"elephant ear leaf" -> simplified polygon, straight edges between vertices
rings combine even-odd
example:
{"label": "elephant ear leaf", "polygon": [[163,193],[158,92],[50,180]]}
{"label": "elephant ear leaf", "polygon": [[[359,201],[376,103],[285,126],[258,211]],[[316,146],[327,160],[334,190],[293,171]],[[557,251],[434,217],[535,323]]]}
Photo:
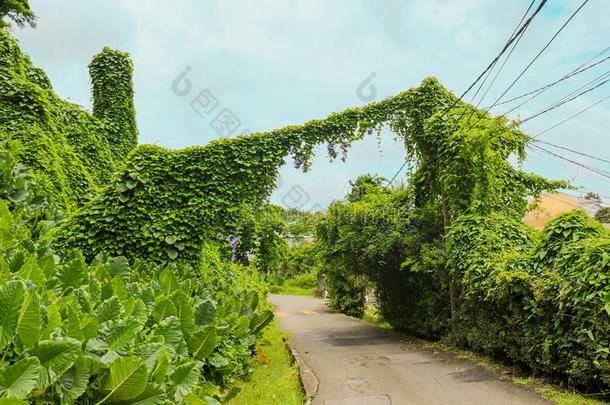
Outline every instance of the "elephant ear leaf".
{"label": "elephant ear leaf", "polygon": [[41,367],[38,380],[37,389],[44,389],[57,381],[75,362],[81,353],[81,343],[77,340],[70,338],[54,338],[54,339],[42,341],[37,343],[32,352],[40,361]]}
{"label": "elephant ear leaf", "polygon": [[250,328],[253,334],[260,332],[266,325],[272,321],[274,316],[272,311],[268,310],[263,311],[254,314],[250,323]]}
{"label": "elephant ear leaf", "polygon": [[0,393],[5,396],[11,398],[25,398],[36,386],[40,371],[40,363],[37,357],[31,357],[19,361],[12,365],[0,370]]}
{"label": "elephant ear leaf", "polygon": [[245,301],[244,306],[254,312],[258,306],[259,302],[259,297],[257,292],[255,291],[251,291],[246,297]]}
{"label": "elephant ear leaf", "polygon": [[[165,399],[165,393],[164,389],[160,386],[153,383],[148,384],[143,392],[135,398],[125,401],[121,401],[120,404],[121,405],[164,405],[168,403]],[[118,403],[112,403],[111,405],[120,405]]]}
{"label": "elephant ear leaf", "polygon": [[18,340],[24,348],[32,348],[40,339],[42,324],[42,320],[40,312],[40,304],[37,296],[33,291],[32,293],[27,294],[19,314],[16,329],[16,334]]}
{"label": "elephant ear leaf", "polygon": [[19,280],[14,280],[3,284],[0,288],[0,350],[4,349],[14,338],[19,314],[25,298],[25,286],[23,282]]}
{"label": "elephant ear leaf", "polygon": [[216,305],[213,301],[209,299],[204,299],[195,309],[195,323],[198,328],[203,326],[215,324],[217,319],[217,309]]}
{"label": "elephant ear leaf", "polygon": [[188,343],[189,351],[194,359],[201,360],[205,358],[212,353],[216,345],[216,330],[214,326],[209,326],[199,330],[193,334]]}
{"label": "elephant ear leaf", "polygon": [[199,368],[196,362],[188,362],[176,368],[169,378],[170,384],[172,389],[175,390],[175,399],[179,404],[182,400],[182,399],[192,392],[199,379],[198,370]]}
{"label": "elephant ear leaf", "polygon": [[109,392],[106,396],[100,403],[108,399],[115,402],[131,400],[143,393],[147,385],[148,376],[148,372],[145,361],[136,356],[130,356],[119,358],[110,365],[109,372],[102,384],[102,389]]}
{"label": "elephant ear leaf", "polygon": [[177,317],[180,319],[181,329],[186,336],[191,335],[195,329],[195,325],[192,307],[185,293],[181,290],[178,290],[172,294],[171,298],[176,308],[177,312]]}
{"label": "elephant ear leaf", "polygon": [[29,405],[29,402],[28,402],[24,400],[13,398],[0,398],[0,405]]}
{"label": "elephant ear leaf", "polygon": [[55,387],[61,399],[61,404],[73,404],[80,396],[84,394],[88,387],[89,379],[91,375],[92,361],[91,357],[80,356],[71,368],[62,375]]}
{"label": "elephant ear leaf", "polygon": [[117,276],[123,280],[124,282],[128,282],[130,277],[131,271],[129,264],[126,258],[122,256],[117,257],[109,259],[106,264],[106,268],[111,277],[115,277]]}

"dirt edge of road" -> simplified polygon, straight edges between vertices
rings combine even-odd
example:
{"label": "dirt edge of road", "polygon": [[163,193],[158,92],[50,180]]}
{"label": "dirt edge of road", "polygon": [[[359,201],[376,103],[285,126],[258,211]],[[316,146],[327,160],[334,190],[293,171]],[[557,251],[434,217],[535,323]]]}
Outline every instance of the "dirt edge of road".
{"label": "dirt edge of road", "polygon": [[313,371],[307,364],[299,353],[294,346],[285,338],[284,340],[289,350],[294,361],[298,364],[300,377],[301,382],[307,398],[306,405],[310,404],[312,400],[317,393],[319,384],[318,378]]}

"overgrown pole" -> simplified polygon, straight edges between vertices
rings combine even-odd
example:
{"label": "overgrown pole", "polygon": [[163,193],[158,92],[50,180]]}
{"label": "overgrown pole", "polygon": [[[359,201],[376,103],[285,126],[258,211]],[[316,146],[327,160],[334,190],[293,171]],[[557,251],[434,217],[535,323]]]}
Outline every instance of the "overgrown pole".
{"label": "overgrown pole", "polygon": [[[456,314],[455,302],[456,298],[455,285],[452,277],[449,271],[447,271],[449,282],[449,295],[450,301],[451,321],[451,325],[450,327],[452,335],[455,333]],[[441,184],[441,190],[442,208],[444,227],[444,234],[446,239],[448,234],[450,226],[450,219],[446,194],[444,184]]]}

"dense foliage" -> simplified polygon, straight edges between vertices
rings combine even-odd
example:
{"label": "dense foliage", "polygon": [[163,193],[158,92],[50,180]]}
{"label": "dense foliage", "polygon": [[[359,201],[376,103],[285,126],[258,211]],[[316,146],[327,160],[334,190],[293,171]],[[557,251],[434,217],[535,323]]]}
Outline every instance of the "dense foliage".
{"label": "dense foliage", "polygon": [[456,338],[460,343],[545,373],[566,378],[576,386],[600,392],[610,385],[610,345],[608,333],[610,329],[610,234],[581,211],[573,211],[550,221],[539,234],[520,222],[498,215],[486,217],[464,217],[455,223],[449,238],[449,257],[454,269],[462,274],[460,281],[463,291],[463,299],[460,304]]}
{"label": "dense foliage", "polygon": [[[487,215],[466,214],[453,219],[448,236],[444,237],[442,209],[439,202],[421,207],[415,206],[412,189],[392,190],[364,178],[355,183],[369,185],[340,201],[334,202],[319,225],[316,243],[325,255],[331,305],[342,312],[359,315],[364,312],[363,287],[369,282],[374,289],[381,316],[395,328],[429,338],[438,338],[448,334],[454,342],[523,366],[528,369],[565,379],[575,386],[595,392],[604,391],[610,384],[610,292],[610,234],[581,210],[563,214],[549,223],[539,233],[508,213],[496,212]],[[454,318],[450,312],[450,299],[447,288],[452,281],[457,292]]]}
{"label": "dense foliage", "polygon": [[324,119],[311,121],[302,126],[288,127],[266,133],[213,141],[204,147],[193,147],[178,151],[172,151],[149,145],[138,146],[128,157],[123,167],[107,188],[70,219],[57,235],[59,248],[79,248],[90,257],[101,251],[107,251],[115,255],[125,255],[129,258],[144,258],[160,263],[171,261],[196,265],[202,243],[220,234],[236,234],[242,205],[247,202],[256,207],[263,205],[274,187],[279,167],[287,155],[293,155],[295,167],[307,170],[311,163],[310,158],[317,143],[328,142],[330,157],[337,156],[335,145],[346,152],[350,142],[381,126],[415,103],[420,93],[446,92],[435,79],[426,79],[420,88],[402,93],[394,98],[360,108],[352,108]]}
{"label": "dense foliage", "polygon": [[259,309],[259,301],[264,290],[256,273],[222,260],[217,246],[205,245],[200,267],[195,269],[184,266],[157,266],[136,260],[131,267],[125,258],[99,254],[89,264],[77,250],[63,256],[54,252],[44,234],[53,221],[52,212],[31,173],[17,163],[10,148],[3,147],[0,153],[2,197],[0,204],[0,349],[3,354],[0,364],[0,394],[18,405],[20,397],[34,403],[80,403],[163,404],[168,402],[217,403],[217,399],[233,395],[220,388],[234,377],[248,373],[258,334],[273,317],[272,311]]}
{"label": "dense foliage", "polygon": [[601,223],[610,223],[610,207],[601,207],[595,214],[595,219]]}
{"label": "dense foliage", "polygon": [[[128,145],[134,146],[136,137],[131,84],[131,63],[125,54],[105,50],[94,59],[92,70],[95,112],[101,119],[89,114],[76,105],[62,100],[53,92],[49,79],[42,70],[33,66],[28,57],[22,54],[16,42],[4,31],[0,29],[0,138],[19,140],[22,146],[18,160],[34,171],[50,202],[57,207],[70,212],[89,198],[93,192],[108,182],[117,166],[129,150]],[[100,86],[111,84],[114,79],[118,82],[109,88],[115,96],[100,90]],[[122,135],[126,136],[125,141],[119,140]],[[116,65],[111,69],[110,62]],[[119,148],[114,145],[126,145]],[[128,128],[133,132],[125,132]]]}
{"label": "dense foliage", "polygon": [[355,181],[351,193],[347,195],[345,201],[334,202],[329,208],[327,216],[319,223],[316,242],[324,254],[326,278],[331,306],[340,311],[352,314],[363,314],[366,284],[363,277],[373,283],[381,316],[398,329],[422,336],[439,337],[447,326],[448,306],[447,286],[449,281],[444,271],[443,250],[439,242],[443,229],[439,206],[409,209],[412,199],[410,190],[393,191],[379,186],[381,182],[370,176],[362,176]]}

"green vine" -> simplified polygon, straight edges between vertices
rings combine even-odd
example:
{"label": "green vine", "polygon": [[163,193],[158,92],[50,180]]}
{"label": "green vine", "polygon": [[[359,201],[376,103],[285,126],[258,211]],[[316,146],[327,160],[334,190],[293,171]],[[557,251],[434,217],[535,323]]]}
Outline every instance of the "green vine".
{"label": "green vine", "polygon": [[[28,56],[22,54],[16,42],[7,32],[0,30],[0,138],[18,140],[22,147],[19,157],[22,163],[31,168],[40,179],[40,183],[52,204],[69,212],[81,205],[97,190],[108,183],[118,164],[128,152],[128,145],[135,145],[136,131],[132,130],[130,140],[124,141],[121,132],[135,126],[131,86],[119,95],[129,96],[129,101],[115,97],[113,106],[99,119],[84,111],[77,105],[61,100],[53,91],[50,81],[42,70],[33,66]],[[107,50],[94,60],[106,60],[107,75],[120,77],[121,82],[125,82],[124,77],[131,74],[130,62],[125,60],[125,55]],[[97,101],[96,97],[106,100],[104,92],[94,85],[94,105],[98,105],[94,110],[102,111],[106,101]],[[97,70],[95,82],[100,83],[104,75],[103,70]],[[120,109],[131,105],[131,113]],[[110,60],[118,64],[113,69],[109,64]],[[115,79],[105,81],[108,86]]]}

